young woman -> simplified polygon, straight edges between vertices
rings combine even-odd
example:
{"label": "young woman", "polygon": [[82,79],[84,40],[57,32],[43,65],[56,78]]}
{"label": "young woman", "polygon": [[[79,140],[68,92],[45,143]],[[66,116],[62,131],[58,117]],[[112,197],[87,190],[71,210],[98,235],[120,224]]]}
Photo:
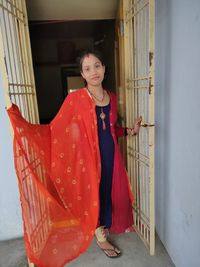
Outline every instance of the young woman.
{"label": "young woman", "polygon": [[[125,230],[125,228],[131,227],[132,223],[131,200],[130,194],[124,194],[128,187],[128,180],[126,176],[126,172],[122,172],[124,177],[113,177],[117,171],[113,169],[117,164],[124,168],[122,163],[113,162],[116,161],[122,161],[117,148],[116,137],[126,135],[133,135],[138,134],[142,118],[138,118],[136,121],[133,129],[129,129],[116,126],[113,118],[116,118],[116,100],[114,94],[111,93],[103,88],[102,83],[104,79],[105,67],[102,57],[98,52],[86,52],[82,56],[80,60],[80,69],[82,77],[85,79],[88,96],[94,101],[98,128],[98,135],[101,163],[101,176],[99,192],[100,204],[99,220],[97,228],[95,232],[97,243],[107,256],[112,257],[117,257],[121,254],[120,250],[112,245],[106,238],[106,233],[105,229],[121,230],[120,227]],[[115,197],[112,191],[113,183],[120,184],[116,179],[124,180],[123,187],[118,193],[123,195]],[[115,209],[119,209],[120,207],[124,209],[120,216],[125,216],[125,218],[120,221],[119,215],[115,214]],[[113,200],[112,197],[112,192],[113,194]]]}
{"label": "young woman", "polygon": [[106,232],[122,233],[131,228],[133,224],[132,207],[133,197],[127,175],[117,142],[117,138],[121,136],[138,134],[141,124],[142,117],[137,118],[133,128],[124,128],[116,126],[117,116],[117,109],[116,96],[102,87],[105,71],[105,65],[100,55],[95,52],[85,52],[80,59],[80,66],[81,74],[85,80],[86,86],[68,95],[54,119],[48,125],[31,124],[23,118],[17,106],[13,104],[7,109],[14,131],[14,156],[16,172],[18,178],[24,226],[24,237],[27,254],[30,260],[38,266],[47,267],[62,267],[85,251],[89,246],[95,234],[98,245],[108,257],[114,258],[120,256],[121,252],[107,240]]}

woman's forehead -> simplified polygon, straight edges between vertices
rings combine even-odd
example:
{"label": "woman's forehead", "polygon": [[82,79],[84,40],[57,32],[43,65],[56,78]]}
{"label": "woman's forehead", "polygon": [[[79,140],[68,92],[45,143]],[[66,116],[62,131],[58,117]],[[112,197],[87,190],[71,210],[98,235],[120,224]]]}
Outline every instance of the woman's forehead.
{"label": "woman's forehead", "polygon": [[94,64],[101,61],[97,58],[97,57],[92,54],[89,54],[85,56],[83,60],[83,63],[81,64],[86,65]]}

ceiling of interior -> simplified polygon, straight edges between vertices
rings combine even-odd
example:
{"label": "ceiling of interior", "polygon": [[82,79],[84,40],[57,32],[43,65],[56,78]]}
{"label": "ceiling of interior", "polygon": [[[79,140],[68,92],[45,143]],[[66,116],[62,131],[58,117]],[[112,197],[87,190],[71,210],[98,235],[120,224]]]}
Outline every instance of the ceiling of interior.
{"label": "ceiling of interior", "polygon": [[115,19],[116,15],[118,3],[119,0],[56,0],[58,1],[52,0],[26,0],[27,7],[28,19],[32,21],[35,20],[82,20]]}

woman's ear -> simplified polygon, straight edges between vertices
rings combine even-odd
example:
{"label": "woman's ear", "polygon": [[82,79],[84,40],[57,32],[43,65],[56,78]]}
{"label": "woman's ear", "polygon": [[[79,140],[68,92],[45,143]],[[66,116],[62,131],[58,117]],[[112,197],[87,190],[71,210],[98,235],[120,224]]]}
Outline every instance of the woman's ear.
{"label": "woman's ear", "polygon": [[84,80],[85,85],[86,87],[87,83],[84,75],[83,72],[80,72],[81,75]]}
{"label": "woman's ear", "polygon": [[80,72],[82,77],[83,77],[84,80],[85,78],[85,77],[83,73],[84,72]]}

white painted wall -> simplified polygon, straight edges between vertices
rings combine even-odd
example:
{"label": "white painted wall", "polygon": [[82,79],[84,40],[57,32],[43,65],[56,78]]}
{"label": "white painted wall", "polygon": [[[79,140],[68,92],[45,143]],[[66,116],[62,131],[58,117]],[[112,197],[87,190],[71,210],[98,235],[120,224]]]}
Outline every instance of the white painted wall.
{"label": "white painted wall", "polygon": [[111,19],[115,18],[116,13],[118,4],[118,0],[100,0],[102,1],[96,0],[74,0],[76,1],[68,0],[61,0],[57,1],[53,0],[36,0],[32,1],[26,1],[30,21],[31,20],[81,20],[104,19]]}
{"label": "white painted wall", "polygon": [[200,223],[200,0],[156,0],[156,98],[156,133],[155,137],[156,143],[156,226],[158,234],[171,257],[177,267],[200,267],[200,233],[199,229]]}
{"label": "white painted wall", "polygon": [[12,143],[9,128],[9,123],[7,114],[5,109],[4,94],[3,86],[2,81],[2,75],[0,71],[0,240],[3,240],[18,237],[23,235],[22,223],[21,218],[21,210],[18,191],[17,180],[15,173],[13,159],[12,147]]}

